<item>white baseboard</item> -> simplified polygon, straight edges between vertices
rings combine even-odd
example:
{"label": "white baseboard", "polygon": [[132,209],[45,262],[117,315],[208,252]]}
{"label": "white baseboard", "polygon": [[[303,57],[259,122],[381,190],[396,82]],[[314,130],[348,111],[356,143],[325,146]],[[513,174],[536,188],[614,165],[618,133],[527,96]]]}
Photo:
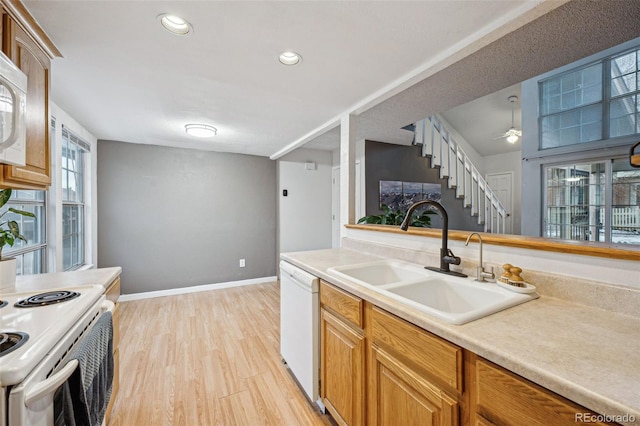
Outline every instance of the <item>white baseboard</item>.
{"label": "white baseboard", "polygon": [[210,284],[188,287],[164,290],[129,294],[122,294],[117,301],[122,302],[175,295],[221,289],[248,285],[252,285],[273,282],[277,280],[277,276],[272,276],[270,277],[265,277],[229,282]]}

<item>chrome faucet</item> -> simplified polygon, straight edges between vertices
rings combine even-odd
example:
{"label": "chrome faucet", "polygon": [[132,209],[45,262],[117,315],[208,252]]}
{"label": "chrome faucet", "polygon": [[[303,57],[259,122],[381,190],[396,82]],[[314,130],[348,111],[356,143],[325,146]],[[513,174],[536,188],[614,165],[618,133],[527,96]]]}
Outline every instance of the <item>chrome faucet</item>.
{"label": "chrome faucet", "polygon": [[493,271],[493,266],[490,273],[484,270],[483,261],[483,244],[481,235],[477,232],[473,232],[466,238],[465,246],[468,246],[472,236],[477,234],[478,238],[480,251],[479,261],[479,265],[477,269],[476,281],[481,282],[486,282],[486,278],[493,279],[496,277]]}
{"label": "chrome faucet", "polygon": [[416,209],[423,205],[427,205],[433,207],[439,212],[443,219],[442,234],[442,244],[440,252],[440,267],[424,267],[427,269],[451,275],[463,277],[467,277],[467,275],[454,271],[450,270],[449,265],[452,264],[458,265],[461,263],[461,259],[453,254],[451,250],[448,249],[448,214],[442,205],[434,201],[428,200],[422,200],[424,201],[419,201],[410,206],[400,227],[403,231],[407,231],[411,220],[411,217]]}

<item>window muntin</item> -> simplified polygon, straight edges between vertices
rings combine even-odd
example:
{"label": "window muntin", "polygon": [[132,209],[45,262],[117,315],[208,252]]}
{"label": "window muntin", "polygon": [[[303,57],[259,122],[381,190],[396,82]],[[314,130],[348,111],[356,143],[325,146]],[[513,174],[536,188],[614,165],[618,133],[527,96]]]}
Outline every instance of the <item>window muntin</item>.
{"label": "window muntin", "polygon": [[552,166],[545,166],[545,207],[543,237],[552,238],[640,245],[640,170],[631,168],[625,158],[610,160],[604,160],[575,164]]}
{"label": "window muntin", "polygon": [[640,133],[640,105],[639,101],[640,77],[639,67],[640,61],[640,50],[635,50],[612,58],[610,68],[610,91],[611,95],[610,108],[610,137],[616,137],[629,135]]}
{"label": "window muntin", "polygon": [[46,219],[45,192],[40,190],[14,190],[8,203],[3,207],[3,211],[11,207],[33,213],[35,217],[29,217],[9,212],[4,216],[2,220],[15,220],[19,225],[21,233],[28,241],[16,240],[12,247],[4,247],[3,252],[3,257],[12,257],[17,259],[17,275],[30,274],[37,274],[46,272]]}
{"label": "window muntin", "polygon": [[588,163],[568,166],[550,166],[546,168],[546,185],[547,193],[544,236],[550,238],[593,241],[600,241],[604,230],[604,218],[602,214],[605,198],[605,163]]}
{"label": "window muntin", "polygon": [[584,68],[573,71],[546,80],[540,83],[541,119],[541,148],[545,149],[594,141],[602,138],[602,63],[597,63]]}
{"label": "window muntin", "polygon": [[640,134],[640,49],[636,49],[604,59],[600,62],[570,71],[539,82],[539,114],[540,148],[542,150]]}
{"label": "window muntin", "polygon": [[640,169],[636,169],[631,167],[626,159],[617,159],[612,162],[612,197],[611,240],[614,243],[627,244],[640,244]]}
{"label": "window muntin", "polygon": [[88,151],[88,144],[63,127],[62,132],[62,168],[61,191],[63,204],[62,217],[63,233],[62,237],[63,259],[63,270],[73,270],[85,264],[85,208],[84,203],[85,173],[85,156]]}

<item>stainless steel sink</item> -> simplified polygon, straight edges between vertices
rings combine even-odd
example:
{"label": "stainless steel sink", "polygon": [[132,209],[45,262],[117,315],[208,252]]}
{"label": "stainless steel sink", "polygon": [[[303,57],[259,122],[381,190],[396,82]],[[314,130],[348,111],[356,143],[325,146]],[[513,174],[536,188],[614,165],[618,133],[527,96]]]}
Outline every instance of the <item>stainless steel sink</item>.
{"label": "stainless steel sink", "polygon": [[461,278],[442,275],[425,269],[418,265],[394,260],[383,260],[370,263],[330,268],[329,274],[366,286],[394,299],[450,324],[460,325],[535,299],[539,297],[537,293],[522,293],[508,290],[493,283],[479,283],[470,278]]}

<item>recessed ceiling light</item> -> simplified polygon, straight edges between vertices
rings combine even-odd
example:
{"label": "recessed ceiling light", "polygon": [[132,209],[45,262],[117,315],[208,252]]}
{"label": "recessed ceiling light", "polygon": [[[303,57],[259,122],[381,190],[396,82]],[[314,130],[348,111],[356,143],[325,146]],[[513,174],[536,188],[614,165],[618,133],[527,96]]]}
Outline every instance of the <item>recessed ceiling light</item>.
{"label": "recessed ceiling light", "polygon": [[201,138],[207,138],[215,136],[217,133],[217,129],[212,126],[204,124],[185,124],[185,130],[188,135]]}
{"label": "recessed ceiling light", "polygon": [[190,33],[193,29],[190,23],[184,19],[178,16],[169,14],[162,14],[157,17],[160,21],[163,27],[168,31],[174,34],[179,35],[186,35]]}
{"label": "recessed ceiling light", "polygon": [[282,64],[287,65],[295,65],[301,62],[302,58],[300,55],[294,52],[290,51],[282,52],[279,56],[279,60]]}

